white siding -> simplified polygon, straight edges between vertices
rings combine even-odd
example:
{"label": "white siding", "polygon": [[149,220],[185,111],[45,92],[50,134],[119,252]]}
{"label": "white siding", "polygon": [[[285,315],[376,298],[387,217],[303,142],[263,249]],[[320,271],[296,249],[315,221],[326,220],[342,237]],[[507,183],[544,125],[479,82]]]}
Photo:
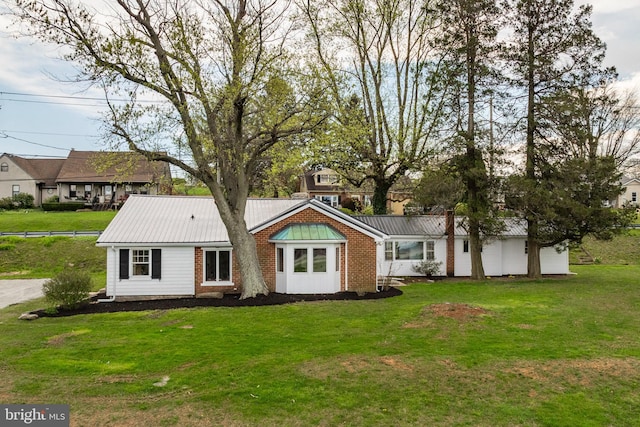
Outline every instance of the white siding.
{"label": "white siding", "polygon": [[[397,260],[391,261],[385,260],[385,245],[382,243],[377,246],[377,261],[379,274],[386,277],[401,276],[422,276],[414,271],[412,266],[420,264],[423,261],[413,260]],[[423,241],[434,241],[435,261],[441,263],[438,276],[444,276],[446,273],[446,239],[427,239]],[[421,240],[417,238],[412,239],[396,239],[388,240],[396,242]],[[426,245],[425,247],[425,258],[426,256]]]}
{"label": "white siding", "polygon": [[463,252],[464,241],[465,239],[456,238],[454,242],[454,276],[471,276],[471,267],[470,254],[467,252]]}
{"label": "white siding", "polygon": [[124,280],[119,280],[119,249],[126,249],[122,247],[108,248],[107,255],[107,296],[146,296],[195,295],[194,278],[194,247],[153,247],[162,249],[161,279],[157,279],[134,277]]}
{"label": "white siding", "polygon": [[525,252],[525,239],[521,238],[516,239],[507,239],[502,241],[503,248],[502,252],[503,275],[527,275],[527,255]]}
{"label": "white siding", "polygon": [[[285,244],[277,246],[284,248],[285,254],[284,273],[277,273],[276,291],[281,293],[300,294],[332,294],[340,291],[340,274],[336,274],[336,263],[340,261],[336,259],[336,248],[341,246],[339,243],[298,243],[290,241]],[[323,249],[326,249],[326,272],[313,272],[313,248]],[[307,249],[307,272],[294,272],[294,251],[296,248],[301,249]]]}
{"label": "white siding", "polygon": [[544,274],[569,274],[569,259],[568,249],[564,249],[562,252],[558,253],[554,247],[542,248],[540,253],[541,273]]}
{"label": "white siding", "polygon": [[[484,272],[486,276],[501,276],[508,273],[504,273],[504,267],[502,262],[503,246],[502,248],[503,241],[499,240],[483,244],[482,257]],[[466,254],[470,257],[470,254]]]}

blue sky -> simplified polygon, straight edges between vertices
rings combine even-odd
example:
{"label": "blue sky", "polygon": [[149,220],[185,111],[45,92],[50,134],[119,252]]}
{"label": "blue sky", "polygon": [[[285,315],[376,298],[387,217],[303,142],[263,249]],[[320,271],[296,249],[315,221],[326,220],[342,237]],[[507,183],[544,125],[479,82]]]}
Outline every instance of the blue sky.
{"label": "blue sky", "polygon": [[[70,149],[85,150],[99,150],[107,147],[100,137],[101,133],[100,113],[105,110],[104,102],[99,101],[102,92],[96,90],[86,91],[84,87],[61,81],[73,74],[73,69],[66,63],[57,59],[57,52],[46,46],[34,42],[10,37],[6,29],[9,20],[0,15],[0,111],[0,151],[25,156],[65,157]],[[635,90],[640,98],[640,15],[640,0],[596,0],[590,2],[594,7],[593,21],[596,32],[608,45],[606,65],[616,65],[625,89]],[[587,3],[579,0],[578,4]]]}

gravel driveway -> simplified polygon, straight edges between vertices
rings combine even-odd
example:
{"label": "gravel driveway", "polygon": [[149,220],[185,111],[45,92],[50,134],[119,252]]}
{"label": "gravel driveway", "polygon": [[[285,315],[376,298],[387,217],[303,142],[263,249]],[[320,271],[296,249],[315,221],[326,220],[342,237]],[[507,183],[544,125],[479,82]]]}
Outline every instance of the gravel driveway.
{"label": "gravel driveway", "polygon": [[14,280],[0,280],[0,309],[8,306],[14,304],[37,298],[43,296],[42,289],[42,285],[49,279],[18,279]]}

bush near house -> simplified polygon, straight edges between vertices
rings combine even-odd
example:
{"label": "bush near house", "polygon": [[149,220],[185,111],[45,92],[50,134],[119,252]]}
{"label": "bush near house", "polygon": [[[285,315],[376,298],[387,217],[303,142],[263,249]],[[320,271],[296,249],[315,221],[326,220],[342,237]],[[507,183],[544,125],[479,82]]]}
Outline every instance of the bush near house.
{"label": "bush near house", "polygon": [[78,270],[66,269],[51,279],[45,282],[43,286],[43,292],[47,301],[54,306],[59,305],[66,307],[74,308],[87,299],[92,289],[92,280],[90,275],[86,272]]}
{"label": "bush near house", "polygon": [[24,193],[20,193],[12,197],[8,197],[0,199],[0,210],[8,210],[25,209],[29,209],[34,208],[34,196],[30,194]]}

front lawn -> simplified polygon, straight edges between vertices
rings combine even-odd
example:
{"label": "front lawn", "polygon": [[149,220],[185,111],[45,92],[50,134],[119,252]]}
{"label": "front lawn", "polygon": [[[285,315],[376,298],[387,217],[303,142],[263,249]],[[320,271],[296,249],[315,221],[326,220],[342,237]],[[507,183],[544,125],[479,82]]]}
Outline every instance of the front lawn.
{"label": "front lawn", "polygon": [[49,231],[103,231],[114,217],[117,212],[113,211],[100,211],[96,212],[92,211],[70,212],[49,212],[38,209],[31,210],[9,211],[0,211],[0,232]]}
{"label": "front lawn", "polygon": [[528,280],[491,280],[480,283],[450,280],[402,287],[404,295],[383,300],[314,302],[265,307],[205,308],[87,315],[64,318],[44,318],[31,322],[16,320],[19,313],[43,306],[42,300],[0,310],[0,376],[0,402],[70,403],[73,425],[280,426],[389,425],[558,426],[640,425],[640,342],[638,335],[640,312],[639,266],[574,266],[577,275],[562,279]]}

